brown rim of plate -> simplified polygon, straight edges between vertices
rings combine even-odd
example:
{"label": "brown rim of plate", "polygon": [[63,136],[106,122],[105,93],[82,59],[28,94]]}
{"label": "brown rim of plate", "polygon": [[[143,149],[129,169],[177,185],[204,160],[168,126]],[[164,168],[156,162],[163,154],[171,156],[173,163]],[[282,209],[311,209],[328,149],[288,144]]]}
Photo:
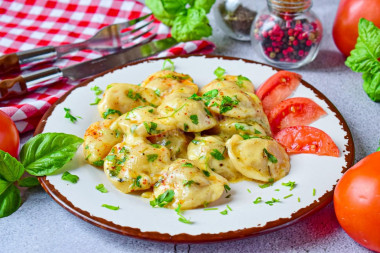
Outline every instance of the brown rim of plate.
{"label": "brown rim of plate", "polygon": [[[332,201],[335,184],[332,191],[327,192],[321,197],[310,205],[292,214],[290,218],[283,218],[266,223],[263,227],[255,227],[213,234],[205,233],[197,235],[192,235],[184,233],[173,235],[151,231],[143,232],[139,229],[125,226],[121,226],[112,222],[99,217],[92,216],[90,213],[75,206],[64,196],[43,176],[38,179],[46,192],[61,206],[76,216],[94,225],[110,231],[140,239],[174,243],[198,243],[213,242],[236,239],[240,239],[273,231],[288,226],[301,219],[317,211]],[[241,60],[247,63],[257,64],[270,67],[278,71],[282,70],[269,65],[245,59],[233,57],[214,55],[183,55],[152,59],[146,59],[133,62],[99,74],[81,83],[69,91],[59,99],[49,108],[40,121],[35,131],[34,135],[41,133],[44,129],[47,120],[57,105],[63,102],[74,89],[85,86],[96,78],[112,72],[115,70],[149,61],[178,58],[186,58],[195,56],[199,56],[209,58],[220,58],[224,60]],[[326,102],[330,110],[334,112],[339,120],[341,125],[346,133],[345,139],[348,139],[347,152],[345,155],[345,159],[347,166],[342,168],[342,173],[352,166],[354,162],[354,145],[352,136],[347,124],[343,117],[334,105],[319,91],[314,87],[303,80],[300,81],[304,86],[313,90],[317,97]]]}

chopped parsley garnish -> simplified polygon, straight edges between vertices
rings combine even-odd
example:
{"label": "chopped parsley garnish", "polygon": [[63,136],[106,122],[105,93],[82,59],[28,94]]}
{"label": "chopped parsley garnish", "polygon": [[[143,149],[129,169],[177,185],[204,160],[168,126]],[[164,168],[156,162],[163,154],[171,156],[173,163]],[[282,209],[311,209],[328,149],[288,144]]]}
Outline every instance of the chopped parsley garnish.
{"label": "chopped parsley garnish", "polygon": [[251,190],[247,188],[247,190],[250,194],[251,192]]}
{"label": "chopped parsley garnish", "polygon": [[204,109],[206,113],[208,116],[212,116],[212,113],[205,107]]}
{"label": "chopped parsley garnish", "polygon": [[230,185],[224,184],[224,188],[226,193],[227,193],[232,189],[228,186]]}
{"label": "chopped parsley garnish", "polygon": [[317,189],[313,188],[313,196],[317,195],[316,194],[316,190]]}
{"label": "chopped parsley garnish", "polygon": [[74,116],[70,113],[70,109],[68,108],[64,108],[65,113],[66,111],[65,118],[71,119],[69,120],[73,123],[75,123],[77,120],[77,118],[81,118],[80,119],[82,118],[78,116]]}
{"label": "chopped parsley garnish", "polygon": [[241,137],[245,140],[254,138],[258,138],[257,137],[248,135],[249,134],[240,134]]}
{"label": "chopped parsley garnish", "polygon": [[101,94],[102,94],[103,91],[97,86],[95,84],[95,86],[90,88],[90,90],[94,91],[95,95],[97,96]]}
{"label": "chopped parsley garnish", "polygon": [[[174,71],[175,69],[174,62],[170,59],[165,59],[163,63],[162,70],[169,70]],[[167,62],[168,63],[171,65],[168,67],[166,67]]]}
{"label": "chopped parsley garnish", "polygon": [[159,206],[157,207],[163,207],[172,202],[175,194],[174,190],[166,190],[165,192],[161,194],[156,198],[154,200],[150,201],[150,205],[153,207]]}
{"label": "chopped parsley garnish", "polygon": [[101,206],[111,210],[115,210],[115,211],[120,209],[120,207],[118,206],[114,206],[106,204],[104,204]]}
{"label": "chopped parsley garnish", "polygon": [[217,149],[213,149],[210,153],[215,159],[220,160],[224,160],[225,158],[223,154],[219,151]]}
{"label": "chopped parsley garnish", "polygon": [[61,179],[64,180],[68,181],[72,183],[77,183],[77,182],[79,179],[80,178],[76,175],[74,175],[70,173],[67,171],[66,171],[62,174]]}
{"label": "chopped parsley garnish", "polygon": [[282,183],[283,187],[284,186],[290,187],[289,191],[290,189],[290,191],[293,190],[296,185],[295,181],[290,181],[286,183]]}
{"label": "chopped parsley garnish", "polygon": [[217,89],[212,89],[214,90],[211,90],[203,94],[202,97],[205,102],[205,105],[208,106],[211,100],[217,96],[219,92]]}
{"label": "chopped parsley garnish", "polygon": [[185,163],[181,166],[186,167],[194,167],[192,163],[187,163],[189,162]]}
{"label": "chopped parsley garnish", "polygon": [[192,99],[193,100],[198,101],[202,100],[202,97],[197,95],[195,92],[194,94],[189,97],[188,99]]}
{"label": "chopped parsley garnish", "polygon": [[116,168],[111,170],[109,170],[109,174],[114,177],[118,176],[122,168],[121,166],[116,166]]}
{"label": "chopped parsley garnish", "polygon": [[154,92],[159,98],[161,94],[161,91],[158,89],[157,88]]}
{"label": "chopped parsley garnish", "polygon": [[235,129],[237,130],[241,130],[245,131],[246,130],[244,124],[237,123],[233,124],[235,125]]}
{"label": "chopped parsley garnish", "polygon": [[184,186],[188,186],[189,188],[192,184],[196,184],[199,185],[199,183],[194,181],[195,180],[184,180],[183,185]]}
{"label": "chopped parsley garnish", "polygon": [[196,145],[200,143],[200,141],[198,140],[193,139],[191,142]]}
{"label": "chopped parsley garnish", "polygon": [[202,210],[207,211],[214,210],[218,210],[218,208],[205,208]]}
{"label": "chopped parsley garnish", "polygon": [[171,141],[170,140],[165,142],[164,146],[167,146],[171,144]]}
{"label": "chopped parsley garnish", "polygon": [[116,157],[116,155],[108,155],[107,157],[106,155],[106,160],[111,161],[113,161]]}
{"label": "chopped parsley garnish", "polygon": [[271,206],[275,203],[277,202],[281,202],[280,201],[279,199],[276,199],[272,197],[272,200],[264,202],[267,204]]}
{"label": "chopped parsley garnish", "polygon": [[148,134],[158,134],[162,131],[158,130],[157,129],[157,125],[158,127],[157,123],[153,122],[143,122],[145,128]]}
{"label": "chopped parsley garnish", "polygon": [[202,170],[203,174],[207,177],[211,176],[210,175],[210,172],[206,170]]}
{"label": "chopped parsley garnish", "polygon": [[148,154],[147,157],[148,162],[153,162],[158,158],[158,154]]}
{"label": "chopped parsley garnish", "polygon": [[103,193],[107,193],[108,191],[103,184],[100,184],[95,187],[98,191],[99,191]]}
{"label": "chopped parsley garnish", "polygon": [[262,198],[261,197],[257,197],[253,202],[254,204],[258,204],[258,203],[262,202]]}
{"label": "chopped parsley garnish", "polygon": [[231,211],[232,211],[231,207],[228,205],[227,204],[227,208]]}
{"label": "chopped parsley garnish", "polygon": [[258,131],[260,130],[254,129],[254,134],[262,134],[262,132]]}
{"label": "chopped parsley garnish", "polygon": [[243,81],[250,81],[250,79],[248,79],[248,78],[241,75],[240,74],[237,78],[236,84],[241,88],[243,83]]}
{"label": "chopped parsley garnish", "polygon": [[290,194],[286,196],[283,198],[286,199],[293,196],[293,194]]}
{"label": "chopped parsley garnish", "polygon": [[114,114],[118,114],[120,116],[122,113],[118,110],[108,108],[107,111],[103,112],[102,117],[103,115],[104,120],[105,119],[110,115]]}
{"label": "chopped parsley garnish", "polygon": [[222,96],[222,99],[221,104],[219,108],[220,110],[220,114],[222,114],[233,109],[234,106],[238,105],[240,101],[238,100],[236,96],[235,95],[235,99],[230,98],[232,97],[226,96]]}
{"label": "chopped parsley garnish", "polygon": [[142,186],[141,187],[141,182],[140,182],[142,178],[142,176],[140,175],[138,175],[135,180],[134,178],[133,181],[132,188],[136,188],[137,187],[141,188]]}
{"label": "chopped parsley garnish", "polygon": [[261,185],[258,186],[261,188],[266,188],[272,186],[274,182],[274,179],[272,178],[271,177],[268,181],[268,183]]}
{"label": "chopped parsley garnish", "polygon": [[298,202],[302,201],[301,200],[299,196],[298,198]]}
{"label": "chopped parsley garnish", "polygon": [[154,110],[153,109],[149,109],[148,112],[153,113]]}
{"label": "chopped parsley garnish", "polygon": [[184,124],[184,131],[187,132],[189,128],[189,125],[185,123]]}
{"label": "chopped parsley garnish", "polygon": [[157,148],[161,148],[161,145],[159,144],[151,144],[152,147]]}
{"label": "chopped parsley garnish", "polygon": [[104,161],[103,160],[99,160],[92,163],[92,164],[96,166],[100,167],[104,165]]}
{"label": "chopped parsley garnish", "polygon": [[263,150],[265,155],[267,156],[269,161],[273,163],[277,163],[278,161],[276,157],[267,151],[268,150],[264,148]]}
{"label": "chopped parsley garnish", "polygon": [[198,116],[196,115],[190,115],[190,120],[191,120],[193,124],[198,125],[199,121],[198,120]]}
{"label": "chopped parsley garnish", "polygon": [[184,223],[187,224],[192,224],[193,222],[192,223],[189,219],[185,218],[182,214],[182,212],[180,208],[181,208],[181,204],[178,204],[178,206],[175,210],[176,212],[180,217],[178,219],[179,221]]}
{"label": "chopped parsley garnish", "polygon": [[220,67],[218,67],[214,72],[214,73],[216,76],[218,80],[224,80],[223,75],[225,74],[226,70]]}
{"label": "chopped parsley garnish", "polygon": [[92,103],[89,104],[91,105],[96,105],[102,100],[98,97],[96,97],[94,102]]}
{"label": "chopped parsley garnish", "polygon": [[228,210],[226,208],[225,210],[220,212],[220,214],[225,215],[229,214],[228,213]]}
{"label": "chopped parsley garnish", "polygon": [[146,102],[146,100],[142,97],[140,93],[138,93],[136,92],[133,96],[133,91],[134,90],[130,89],[128,91],[127,97],[135,101],[137,101],[139,99],[144,102]]}

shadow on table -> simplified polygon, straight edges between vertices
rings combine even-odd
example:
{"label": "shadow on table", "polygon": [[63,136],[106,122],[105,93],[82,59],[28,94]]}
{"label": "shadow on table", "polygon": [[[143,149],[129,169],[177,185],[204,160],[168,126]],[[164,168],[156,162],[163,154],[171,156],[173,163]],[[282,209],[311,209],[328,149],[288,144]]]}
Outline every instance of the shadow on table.
{"label": "shadow on table", "polygon": [[329,69],[330,71],[336,68],[341,68],[344,64],[345,58],[342,54],[337,51],[327,50],[321,50],[318,54],[315,60],[309,64],[303,67],[302,66],[302,70],[323,71]]}

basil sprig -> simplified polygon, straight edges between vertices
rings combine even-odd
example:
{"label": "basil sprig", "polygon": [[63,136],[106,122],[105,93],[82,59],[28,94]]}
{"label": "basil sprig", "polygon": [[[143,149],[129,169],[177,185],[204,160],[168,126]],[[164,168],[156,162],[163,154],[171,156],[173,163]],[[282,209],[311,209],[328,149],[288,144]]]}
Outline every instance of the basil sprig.
{"label": "basil sprig", "polygon": [[43,133],[31,138],[22,148],[20,154],[20,162],[6,152],[0,150],[0,218],[8,216],[17,210],[21,203],[21,198],[19,189],[15,186],[16,182],[20,187],[31,187],[39,184],[36,178],[31,177],[21,178],[25,171],[34,176],[43,176],[52,174],[62,167],[73,158],[79,145],[84,141],[80,138],[73,135],[62,133]]}

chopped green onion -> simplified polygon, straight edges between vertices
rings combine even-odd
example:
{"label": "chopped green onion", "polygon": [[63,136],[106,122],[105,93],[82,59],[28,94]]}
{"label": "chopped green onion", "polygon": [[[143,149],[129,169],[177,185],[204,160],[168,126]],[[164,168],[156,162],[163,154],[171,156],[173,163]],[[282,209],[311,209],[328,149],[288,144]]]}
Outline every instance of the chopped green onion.
{"label": "chopped green onion", "polygon": [[104,204],[101,206],[111,210],[118,210],[121,208],[118,206],[114,206],[106,204]]}
{"label": "chopped green onion", "polygon": [[284,186],[290,187],[289,191],[290,189],[290,191],[293,190],[296,185],[295,181],[290,181],[286,183],[282,183],[283,187]]}
{"label": "chopped green onion", "polygon": [[293,194],[290,194],[286,196],[283,198],[286,199],[293,196]]}
{"label": "chopped green onion", "polygon": [[77,183],[77,182],[79,179],[80,178],[76,175],[74,175],[70,173],[67,171],[66,171],[62,174],[61,179],[64,180],[68,181],[72,183]]}
{"label": "chopped green onion", "polygon": [[[174,71],[175,69],[174,62],[170,59],[165,59],[163,63],[162,70],[169,70]],[[168,63],[172,66],[168,67],[165,66],[167,62]]]}
{"label": "chopped green onion", "polygon": [[107,193],[108,191],[103,184],[100,184],[96,186],[96,189],[101,192],[103,193]]}
{"label": "chopped green onion", "polygon": [[258,203],[262,202],[262,198],[261,197],[257,197],[253,202],[254,204],[258,204]]}
{"label": "chopped green onion", "polygon": [[158,154],[148,154],[147,157],[148,162],[153,162],[158,158]]}
{"label": "chopped green onion", "polygon": [[204,211],[217,210],[219,209],[217,208],[207,208],[203,209]]}
{"label": "chopped green onion", "polygon": [[277,163],[278,161],[276,157],[272,154],[267,151],[268,150],[264,148],[263,150],[266,156],[267,156],[269,161],[273,163]]}
{"label": "chopped green onion", "polygon": [[220,212],[220,214],[225,215],[229,214],[228,213],[228,210],[226,208],[224,211]]}

